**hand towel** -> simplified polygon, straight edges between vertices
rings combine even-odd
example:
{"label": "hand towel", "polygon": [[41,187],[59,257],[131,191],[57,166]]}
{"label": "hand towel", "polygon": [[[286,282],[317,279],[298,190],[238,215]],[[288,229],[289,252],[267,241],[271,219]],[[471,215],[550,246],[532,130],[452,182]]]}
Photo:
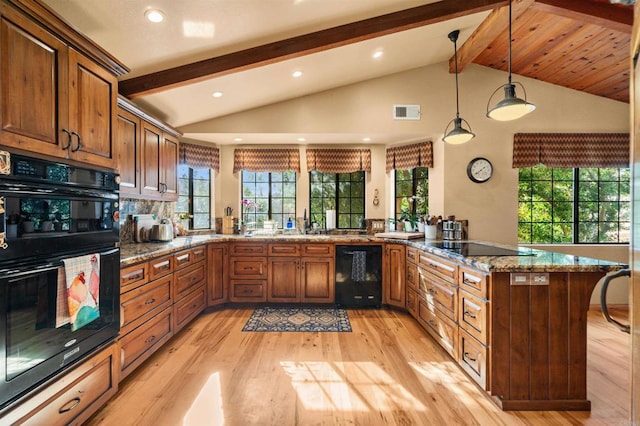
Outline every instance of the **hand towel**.
{"label": "hand towel", "polygon": [[352,269],[352,280],[355,282],[366,281],[366,259],[367,251],[357,251],[353,250]]}
{"label": "hand towel", "polygon": [[68,310],[71,323],[71,330],[74,331],[88,324],[100,316],[99,308],[100,264],[100,255],[96,253],[79,257],[64,259],[67,294]]}

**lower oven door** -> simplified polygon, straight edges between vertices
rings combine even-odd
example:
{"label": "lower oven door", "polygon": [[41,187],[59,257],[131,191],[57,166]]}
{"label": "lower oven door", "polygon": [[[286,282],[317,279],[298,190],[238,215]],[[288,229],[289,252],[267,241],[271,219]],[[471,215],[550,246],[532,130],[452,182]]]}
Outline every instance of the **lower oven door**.
{"label": "lower oven door", "polygon": [[[119,328],[119,269],[120,253],[118,247],[91,253],[73,253],[43,262],[34,262],[9,269],[0,269],[0,408],[4,407],[20,396],[80,359],[117,335]],[[82,325],[77,321],[72,324],[70,313],[85,316],[91,312]],[[70,289],[66,288],[70,265],[74,266]],[[88,254],[90,262],[83,265],[82,260]],[[72,262],[65,267],[65,260]]]}

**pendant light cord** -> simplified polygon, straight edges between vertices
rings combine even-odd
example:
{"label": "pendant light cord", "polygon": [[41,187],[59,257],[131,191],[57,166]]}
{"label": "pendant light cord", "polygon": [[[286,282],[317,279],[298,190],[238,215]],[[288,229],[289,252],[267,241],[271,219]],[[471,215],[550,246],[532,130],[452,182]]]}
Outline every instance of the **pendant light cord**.
{"label": "pendant light cord", "polygon": [[459,118],[459,101],[458,80],[458,73],[457,52],[457,35],[456,38],[453,42],[454,44],[455,72],[455,76],[456,92],[456,118]]}
{"label": "pendant light cord", "polygon": [[512,84],[511,65],[512,40],[512,0],[510,0],[509,3],[509,26],[508,33],[509,31],[508,52],[508,84]]}

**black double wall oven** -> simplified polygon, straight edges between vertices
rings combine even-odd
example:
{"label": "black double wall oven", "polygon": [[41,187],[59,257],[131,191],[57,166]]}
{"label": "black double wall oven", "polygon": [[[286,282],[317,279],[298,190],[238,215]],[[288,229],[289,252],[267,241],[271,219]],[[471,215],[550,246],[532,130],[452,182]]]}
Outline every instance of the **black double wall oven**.
{"label": "black double wall oven", "polygon": [[[116,337],[119,330],[119,225],[118,221],[119,193],[118,177],[114,173],[89,169],[1,152],[0,159],[0,410]],[[90,258],[92,268],[80,271],[70,287],[68,280],[69,262]],[[94,304],[88,308],[72,305],[78,293]],[[69,322],[69,314],[72,310],[77,318],[82,315],[82,322]]]}

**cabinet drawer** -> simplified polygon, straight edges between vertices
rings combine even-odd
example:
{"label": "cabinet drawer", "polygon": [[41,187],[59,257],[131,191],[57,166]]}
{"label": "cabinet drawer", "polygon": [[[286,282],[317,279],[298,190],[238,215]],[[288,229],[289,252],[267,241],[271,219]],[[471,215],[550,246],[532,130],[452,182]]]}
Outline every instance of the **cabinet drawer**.
{"label": "cabinet drawer", "polygon": [[268,256],[299,256],[301,251],[300,244],[268,244]]}
{"label": "cabinet drawer", "polygon": [[155,313],[162,310],[171,304],[171,290],[173,279],[171,275],[146,284],[122,295],[120,301],[120,315],[121,327],[120,334],[125,335]]}
{"label": "cabinet drawer", "polygon": [[406,306],[407,310],[414,318],[418,316],[418,305],[419,301],[418,294],[412,289],[408,287],[406,295]]}
{"label": "cabinet drawer", "polygon": [[304,244],[301,249],[302,251],[302,256],[311,256],[316,257],[320,256],[327,257],[334,257],[335,253],[333,244]]}
{"label": "cabinet drawer", "polygon": [[189,250],[185,250],[178,253],[174,254],[174,266],[176,270],[181,269],[195,263],[193,251],[190,248]]}
{"label": "cabinet drawer", "polygon": [[419,255],[420,251],[417,248],[408,246],[406,248],[406,253],[407,261],[416,264],[420,263],[419,262]]}
{"label": "cabinet drawer", "polygon": [[486,390],[487,384],[487,351],[486,347],[477,341],[463,330],[459,330],[459,340],[458,349],[459,347],[458,361],[461,366],[482,388]]}
{"label": "cabinet drawer", "polygon": [[241,255],[239,256],[248,255],[250,256],[255,255],[267,255],[267,244],[253,243],[237,243],[231,245],[230,255]]}
{"label": "cabinet drawer", "polygon": [[119,342],[120,356],[120,380],[122,380],[153,353],[158,349],[173,335],[172,316],[173,308],[170,306],[153,318],[132,331],[128,334],[120,338]]}
{"label": "cabinet drawer", "polygon": [[230,278],[249,279],[266,279],[267,271],[267,261],[265,257],[232,257],[230,260]]}
{"label": "cabinet drawer", "polygon": [[117,372],[116,345],[113,344],[85,361],[62,376],[53,383],[34,395],[11,411],[3,414],[1,424],[20,424],[51,425],[81,424],[103,405],[117,392],[117,383],[115,373]]}
{"label": "cabinet drawer", "polygon": [[235,302],[261,302],[267,300],[266,293],[267,284],[265,280],[230,280],[230,301]]}
{"label": "cabinet drawer", "polygon": [[167,256],[152,260],[148,262],[149,272],[149,280],[151,281],[161,277],[169,274],[173,272],[174,266],[174,256],[172,255]]}
{"label": "cabinet drawer", "polygon": [[429,254],[424,252],[420,252],[419,264],[426,270],[450,282],[455,285],[457,284],[458,266],[454,263],[438,257]]}
{"label": "cabinet drawer", "polygon": [[418,267],[413,263],[407,262],[406,267],[406,282],[408,287],[417,290],[419,281],[418,271]]}
{"label": "cabinet drawer", "polygon": [[459,290],[459,315],[458,322],[461,327],[478,340],[484,344],[487,344],[487,315],[488,309],[487,302],[463,290]]}
{"label": "cabinet drawer", "polygon": [[200,246],[194,247],[191,249],[192,253],[192,263],[194,263],[207,258],[207,249],[206,245],[202,245]]}
{"label": "cabinet drawer", "polygon": [[174,316],[175,322],[174,333],[178,331],[182,328],[205,308],[206,301],[205,287],[203,283],[201,286],[196,288],[195,290],[188,294],[181,300],[174,305]]}
{"label": "cabinet drawer", "polygon": [[194,287],[204,283],[206,276],[206,265],[203,261],[179,272],[174,274],[174,285],[173,302],[176,303],[187,293],[191,291]]}
{"label": "cabinet drawer", "polygon": [[487,298],[487,285],[488,275],[479,271],[460,266],[459,269],[459,286],[472,293],[482,298]]}
{"label": "cabinet drawer", "polygon": [[418,318],[420,322],[425,328],[454,359],[457,359],[458,333],[458,327],[455,323],[440,315],[433,305],[429,305],[423,301],[419,301],[418,310]]}
{"label": "cabinet drawer", "polygon": [[120,293],[122,294],[146,283],[149,281],[149,267],[147,262],[123,268],[120,273]]}
{"label": "cabinet drawer", "polygon": [[457,288],[453,287],[443,280],[429,274],[419,273],[419,288],[425,298],[429,303],[434,304],[445,314],[454,321],[457,321],[457,309],[458,305],[457,292]]}

